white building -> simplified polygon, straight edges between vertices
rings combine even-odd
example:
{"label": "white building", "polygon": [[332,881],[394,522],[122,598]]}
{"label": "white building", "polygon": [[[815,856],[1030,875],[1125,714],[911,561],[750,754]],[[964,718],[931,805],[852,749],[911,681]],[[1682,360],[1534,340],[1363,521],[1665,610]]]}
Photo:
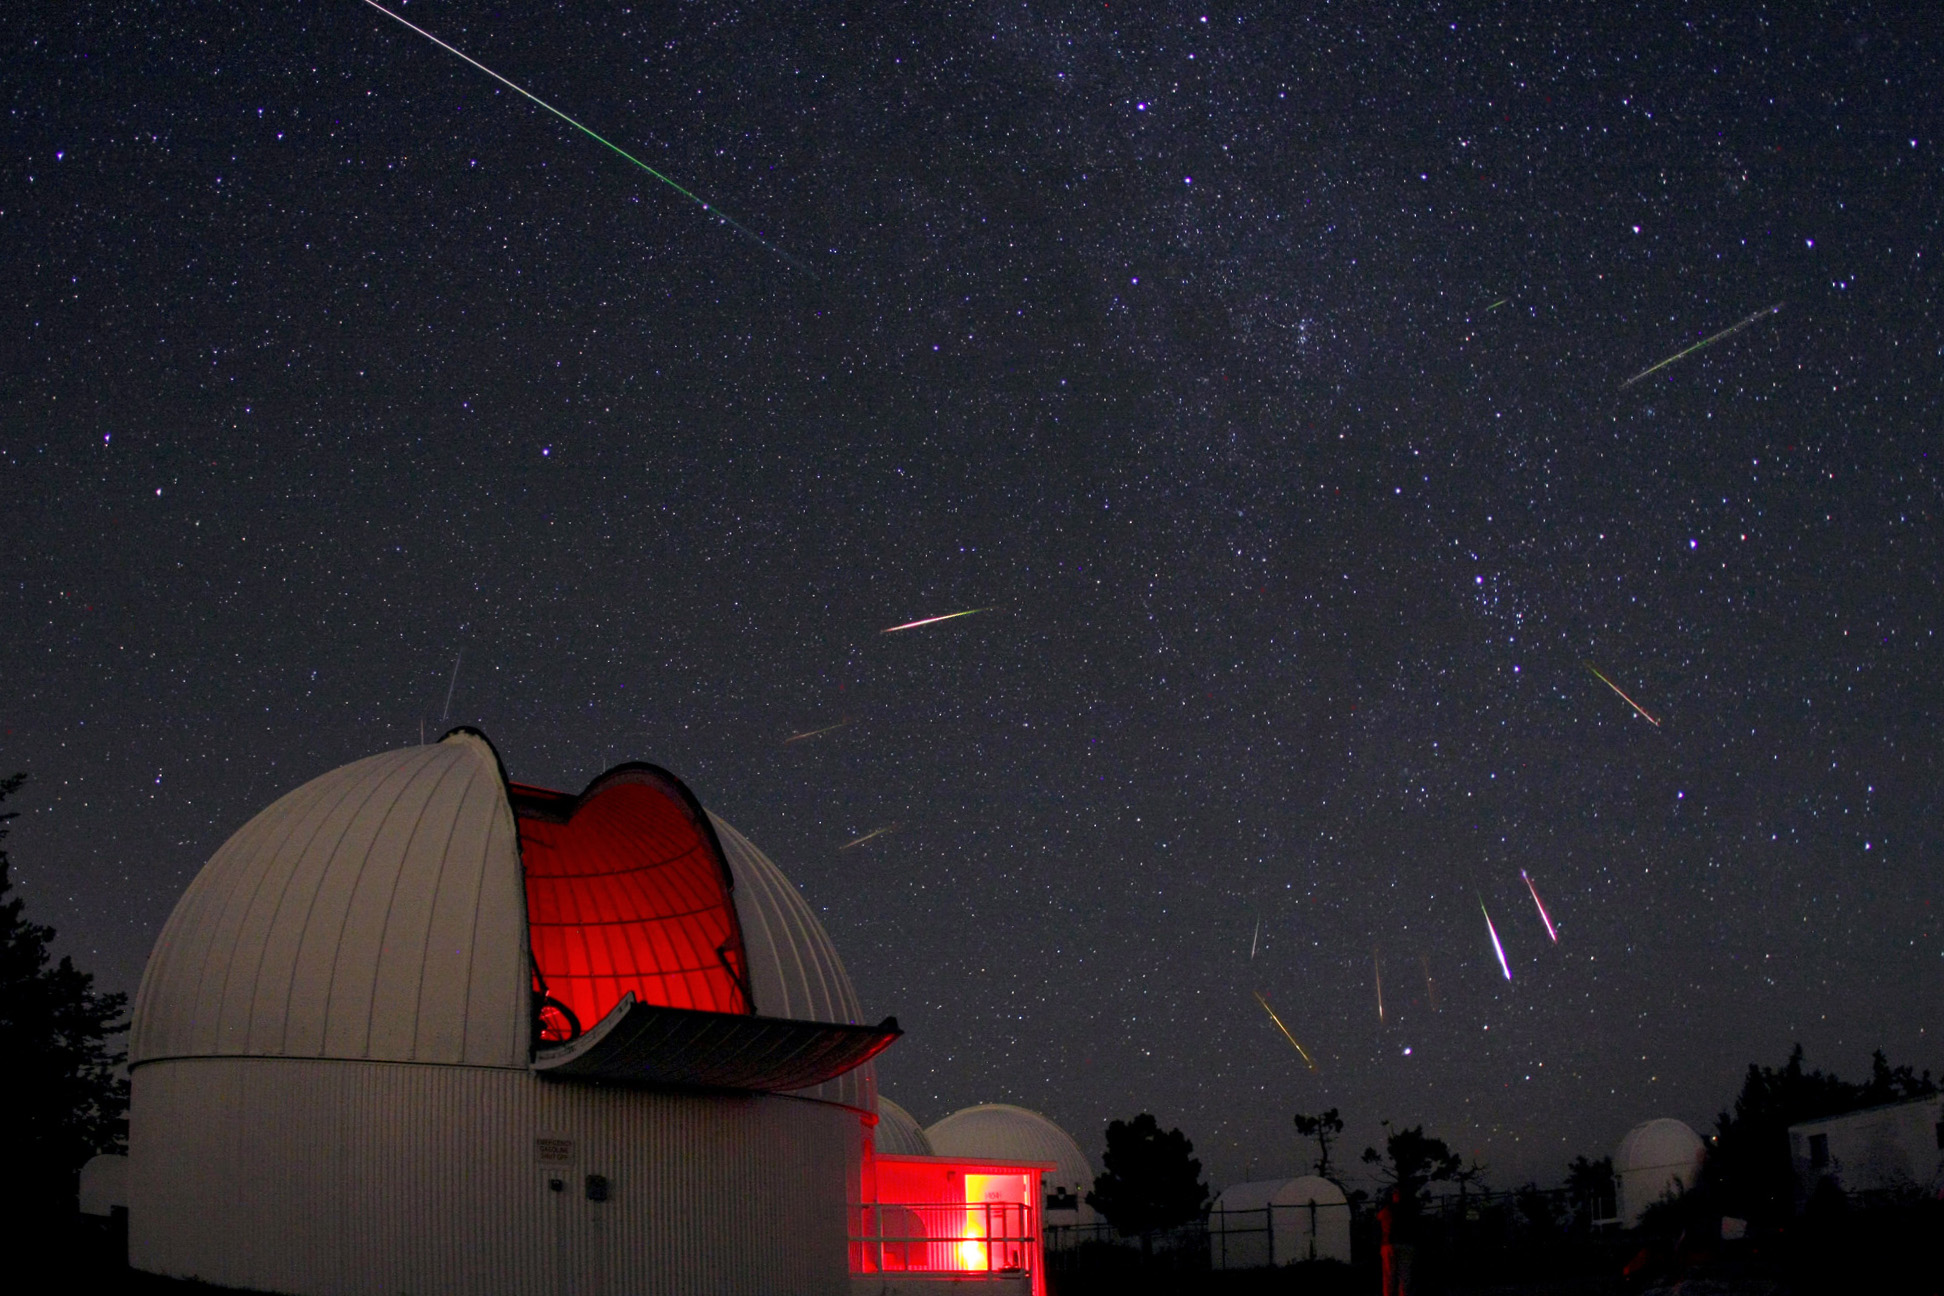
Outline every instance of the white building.
{"label": "white building", "polygon": [[1215,1199],[1208,1220],[1211,1264],[1218,1269],[1249,1269],[1319,1260],[1351,1261],[1351,1211],[1346,1196],[1336,1184],[1322,1177],[1311,1175],[1287,1179],[1251,1182],[1228,1187]]}
{"label": "white building", "polygon": [[1944,1098],[1932,1097],[1873,1108],[1823,1120],[1802,1123],[1789,1127],[1790,1152],[1796,1175],[1798,1208],[1804,1205],[1822,1182],[1828,1181],[1843,1192],[1918,1191],[1933,1195],[1944,1188]]}
{"label": "white building", "polygon": [[813,912],[773,864],[734,829],[707,814],[674,776],[641,764],[610,770],[578,797],[511,783],[483,735],[458,730],[438,744],[377,755],[316,778],[265,809],[219,849],[182,897],[153,951],[136,1000],[130,1046],[129,1254],[136,1269],[270,1292],[330,1294],[608,1292],[849,1293],[852,1220],[875,1100],[871,1058],[897,1036],[895,1022],[863,1026],[849,978]]}
{"label": "white building", "polygon": [[1637,1227],[1647,1208],[1666,1197],[1676,1196],[1696,1186],[1705,1150],[1702,1140],[1690,1127],[1675,1118],[1659,1118],[1637,1125],[1623,1138],[1613,1157],[1620,1219],[1624,1228]]}

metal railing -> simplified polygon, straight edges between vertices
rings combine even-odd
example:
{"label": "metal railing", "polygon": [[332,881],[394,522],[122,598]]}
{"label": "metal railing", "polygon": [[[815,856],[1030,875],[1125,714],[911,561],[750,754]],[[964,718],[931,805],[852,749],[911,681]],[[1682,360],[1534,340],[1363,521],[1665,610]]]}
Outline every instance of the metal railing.
{"label": "metal railing", "polygon": [[[1180,1269],[1221,1269],[1277,1266],[1324,1258],[1347,1241],[1354,1255],[1369,1257],[1378,1241],[1374,1205],[1367,1202],[1275,1204],[1249,1209],[1211,1209],[1203,1218],[1146,1235],[1124,1234],[1108,1223],[1046,1225],[1045,1248],[1049,1268],[1056,1271],[1088,1263],[1085,1253],[1105,1247],[1131,1248]],[[1528,1245],[1610,1236],[1617,1223],[1611,1193],[1588,1196],[1563,1189],[1494,1191],[1476,1188],[1427,1198],[1415,1226],[1428,1242],[1434,1236],[1441,1246],[1467,1251],[1515,1244]]]}
{"label": "metal railing", "polygon": [[1034,1231],[1034,1210],[1030,1204],[992,1202],[984,1203],[875,1203],[857,1209],[857,1229],[850,1238],[855,1272],[933,1273],[954,1278],[1014,1279],[1031,1276],[1039,1239]]}
{"label": "metal railing", "polygon": [[[1220,1208],[1210,1210],[1207,1221],[1210,1262],[1216,1268],[1267,1267],[1321,1258],[1348,1260],[1349,1226],[1353,1214],[1350,1202],[1317,1202],[1282,1204],[1271,1203],[1259,1208],[1234,1209]],[[1342,1255],[1330,1254],[1339,1248],[1326,1246],[1319,1251],[1318,1222],[1329,1228],[1339,1217],[1343,1220]]]}

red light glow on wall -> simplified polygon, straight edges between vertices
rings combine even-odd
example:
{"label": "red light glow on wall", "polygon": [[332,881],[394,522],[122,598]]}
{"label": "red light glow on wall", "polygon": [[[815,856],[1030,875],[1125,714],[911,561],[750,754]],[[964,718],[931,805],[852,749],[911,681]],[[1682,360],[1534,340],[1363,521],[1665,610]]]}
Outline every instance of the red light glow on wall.
{"label": "red light glow on wall", "polygon": [[[513,790],[524,870],[530,936],[538,978],[547,995],[571,1011],[583,1030],[601,1019],[629,991],[646,1004],[738,1014],[750,1013],[742,936],[730,895],[727,869],[678,782],[658,771],[627,771],[606,776],[581,800],[515,784]],[[543,1039],[563,1039],[574,1033],[551,1005],[542,1014]]]}

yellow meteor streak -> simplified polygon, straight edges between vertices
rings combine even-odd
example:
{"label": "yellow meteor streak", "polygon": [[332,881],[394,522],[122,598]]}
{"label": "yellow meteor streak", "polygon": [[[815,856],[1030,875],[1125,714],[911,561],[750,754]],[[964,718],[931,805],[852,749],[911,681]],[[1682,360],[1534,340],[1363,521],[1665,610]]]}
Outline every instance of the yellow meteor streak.
{"label": "yellow meteor streak", "polygon": [[886,628],[880,633],[891,633],[924,626],[993,610],[987,606],[918,620]]}
{"label": "yellow meteor streak", "polygon": [[1620,390],[1624,390],[1645,378],[1699,350],[1741,331],[1766,316],[1778,312],[1784,303],[1778,303],[1754,313],[1737,323],[1688,347],[1640,372],[1622,384]]}
{"label": "yellow meteor streak", "polygon": [[880,836],[897,831],[900,826],[896,823],[879,827],[838,847],[840,852],[862,845]]}
{"label": "yellow meteor streak", "polygon": [[852,723],[851,718],[847,718],[833,725],[809,731],[805,731],[793,734],[783,740],[783,745],[787,745],[813,738],[841,729]]}
{"label": "yellow meteor streak", "polygon": [[1260,992],[1251,992],[1284,1037],[1295,1049],[1302,1058],[1312,1073],[1318,1072],[1318,1068],[1308,1053],[1290,1032]]}
{"label": "yellow meteor streak", "polygon": [[1486,308],[1485,313],[1489,313],[1506,304],[1510,299],[1499,299]]}
{"label": "yellow meteor streak", "polygon": [[1656,727],[1660,727],[1661,722],[1650,714],[1636,703],[1615,684],[1589,662],[1584,663],[1591,672],[1626,702],[1638,714]]}

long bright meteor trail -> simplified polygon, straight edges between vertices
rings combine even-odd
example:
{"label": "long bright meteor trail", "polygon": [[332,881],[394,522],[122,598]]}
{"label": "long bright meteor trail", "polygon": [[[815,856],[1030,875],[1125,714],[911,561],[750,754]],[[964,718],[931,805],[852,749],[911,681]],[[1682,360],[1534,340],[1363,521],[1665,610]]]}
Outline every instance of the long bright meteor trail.
{"label": "long bright meteor trail", "polygon": [[1784,303],[1778,303],[1755,313],[1745,319],[1647,368],[1621,384],[1620,390],[1624,390],[1656,372],[1679,361],[1689,355],[1743,330],[1768,315],[1779,312]]}
{"label": "long bright meteor trail", "polygon": [[899,825],[891,824],[877,828],[838,847],[840,852],[862,845],[880,836],[896,831]]}
{"label": "long bright meteor trail", "polygon": [[1481,911],[1485,918],[1492,943],[1505,978],[1509,982],[1513,979],[1506,957],[1492,921],[1482,899],[1482,894],[1479,898]]}
{"label": "long bright meteor trail", "polygon": [[1380,960],[1376,949],[1373,948],[1373,968],[1374,972],[1378,1015],[1381,1025],[1385,1023],[1385,1014]]}
{"label": "long bright meteor trail", "polygon": [[1539,914],[1553,943],[1559,942],[1556,929],[1546,909],[1536,891],[1536,886],[1532,881],[1526,871],[1522,869],[1521,876],[1527,885]]}
{"label": "long bright meteor trail", "polygon": [[451,45],[373,0],[363,0],[367,5],[420,35],[495,79],[604,146],[694,203],[710,215],[799,270],[810,273],[809,267],[744,226],[702,198],[545,101]]}
{"label": "long bright meteor trail", "polygon": [[920,627],[993,610],[989,608],[976,608],[958,612],[926,618],[886,628],[881,633],[892,633]]}
{"label": "long bright meteor trail", "polygon": [[805,731],[793,734],[783,740],[783,745],[788,745],[810,739],[842,729],[853,722],[847,718],[835,724],[810,731]]}
{"label": "long bright meteor trail", "polygon": [[1258,918],[1256,922],[1255,931],[1252,941],[1250,957],[1252,961],[1256,955],[1259,941],[1260,929],[1260,919]]}
{"label": "long bright meteor trail", "polygon": [[1285,1038],[1295,1049],[1302,1058],[1312,1073],[1316,1073],[1318,1069],[1312,1058],[1284,1024],[1260,992],[1252,992],[1272,1021]]}
{"label": "long bright meteor trail", "polygon": [[1607,677],[1590,663],[1585,663],[1590,671],[1626,702],[1638,714],[1656,727],[1660,727],[1661,722],[1646,711]]}

